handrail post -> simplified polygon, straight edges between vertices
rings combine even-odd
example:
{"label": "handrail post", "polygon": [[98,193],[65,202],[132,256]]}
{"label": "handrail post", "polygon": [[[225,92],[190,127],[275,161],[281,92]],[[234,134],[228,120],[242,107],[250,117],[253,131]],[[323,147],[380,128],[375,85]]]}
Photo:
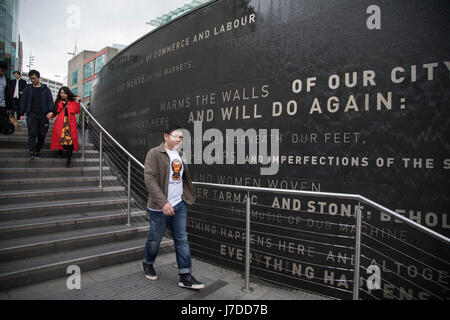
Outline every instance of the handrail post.
{"label": "handrail post", "polygon": [[81,159],[84,160],[85,160],[85,139],[86,141],[85,132],[85,125],[86,115],[83,109],[82,120],[82,155]]}
{"label": "handrail post", "polygon": [[250,193],[247,193],[246,214],[246,246],[245,267],[245,287],[242,288],[242,292],[249,293],[253,292],[253,288],[250,287],[250,233],[250,221],[251,217],[250,210]]}
{"label": "handrail post", "polygon": [[356,229],[355,244],[355,259],[354,268],[353,291],[353,300],[359,300],[359,293],[360,271],[360,267],[361,245],[361,227],[362,221],[361,204],[359,201],[356,213],[356,226],[355,231]]}
{"label": "handrail post", "polygon": [[129,158],[128,161],[128,167],[127,186],[128,190],[127,201],[127,213],[128,217],[127,226],[131,226],[131,158]]}
{"label": "handrail post", "polygon": [[100,130],[100,134],[99,151],[99,186],[101,189],[103,185],[102,182],[102,167],[103,157],[102,148],[103,150],[102,143],[102,130]]}

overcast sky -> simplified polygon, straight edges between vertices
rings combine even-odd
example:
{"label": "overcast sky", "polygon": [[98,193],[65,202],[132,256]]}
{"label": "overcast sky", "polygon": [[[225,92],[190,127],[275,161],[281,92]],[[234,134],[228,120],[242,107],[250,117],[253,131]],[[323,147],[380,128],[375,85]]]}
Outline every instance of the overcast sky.
{"label": "overcast sky", "polygon": [[192,0],[20,0],[20,7],[19,30],[23,44],[23,71],[28,71],[30,51],[35,58],[34,69],[41,71],[41,76],[62,82],[62,77],[67,75],[67,62],[72,58],[67,52],[73,52],[75,45],[75,39],[77,39],[78,52],[85,50],[98,51],[107,46],[118,44],[128,45],[155,28],[145,23],[186,4]]}

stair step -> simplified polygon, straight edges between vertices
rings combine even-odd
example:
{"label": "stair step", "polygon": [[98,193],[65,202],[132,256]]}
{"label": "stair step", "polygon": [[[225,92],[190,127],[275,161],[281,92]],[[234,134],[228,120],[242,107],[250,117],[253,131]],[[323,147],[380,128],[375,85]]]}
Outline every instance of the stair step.
{"label": "stair step", "polygon": [[[21,128],[20,130],[16,131],[11,135],[5,135],[5,137],[11,138],[15,138],[17,139],[23,137],[27,137],[28,135],[28,128]],[[49,139],[51,139],[51,135],[48,133],[54,128],[52,127],[47,131],[46,140]]]}
{"label": "stair step", "polygon": [[[51,124],[39,160],[29,160],[28,129],[23,127],[11,136],[0,135],[0,291],[47,280],[67,276],[67,266],[78,265],[83,272],[143,258],[146,239],[149,227],[147,213],[143,208],[136,208],[132,201],[131,227],[128,224],[126,189],[121,180],[110,166],[106,165],[108,158],[105,154],[103,168],[103,187],[99,188],[99,153],[93,143],[86,143],[84,157],[82,161],[81,143],[79,152],[73,152],[71,169],[65,167],[66,158],[57,158],[58,152],[50,149],[52,125]],[[173,241],[164,236],[161,250],[173,250]]]}
{"label": "stair step", "polygon": [[[98,210],[100,211],[86,212],[76,214],[60,216],[33,218],[34,219],[13,220],[0,222],[0,240],[8,240],[20,237],[27,237],[66,231],[83,229],[114,225],[127,224],[127,212],[120,210]],[[146,212],[132,208],[131,215],[131,220],[134,226],[139,225],[143,226],[148,224],[147,216]]]}
{"label": "stair step", "polygon": [[[29,148],[21,149],[9,149],[3,148],[0,155],[0,161],[2,161],[2,158],[24,158],[29,159]],[[57,150],[42,149],[40,153],[42,159],[47,158],[57,158],[58,152]],[[98,158],[100,153],[96,150],[85,150],[85,158]],[[73,152],[73,158],[81,158],[82,154],[81,149],[81,145],[79,152]]]}
{"label": "stair step", "polygon": [[[34,160],[30,160],[29,158],[1,158],[0,161],[2,168],[15,168],[19,167],[38,168],[44,168],[53,167],[66,168],[66,158],[42,158]],[[71,161],[73,167],[90,167],[99,165],[99,158],[88,158],[84,160],[80,158],[73,158]]]}
{"label": "stair step", "polygon": [[[78,176],[95,176],[99,175],[99,166],[89,167],[75,167],[71,168],[61,167],[46,167],[30,168],[26,167],[18,168],[0,168],[0,179],[25,178],[45,178],[59,176],[69,177]],[[111,167],[103,166],[103,172],[106,176]],[[32,160],[35,161],[40,161],[38,160]]]}
{"label": "stair step", "polygon": [[68,231],[44,235],[8,240],[4,240],[0,242],[0,261],[4,262],[51,254],[63,251],[85,248],[97,245],[124,240],[136,236],[136,233],[148,232],[148,227],[128,227],[125,225],[110,226],[95,228]]}
{"label": "stair step", "polygon": [[[4,263],[0,263],[0,290],[4,290],[56,278],[67,276],[67,267],[73,265],[77,265],[83,272],[87,271],[143,258],[145,243],[145,233],[142,233],[140,238],[92,247],[69,251],[48,255],[13,261]],[[171,250],[174,242],[165,238],[161,245],[161,250]]]}
{"label": "stair step", "polygon": [[[25,179],[0,179],[0,191],[15,191],[32,189],[36,188],[43,189],[47,189],[60,188],[68,186],[77,187],[81,186],[88,187],[99,186],[99,175],[90,177],[89,176],[83,177],[66,177],[65,176],[48,178],[32,179],[23,178]],[[106,176],[101,178],[105,185],[117,182],[118,178],[114,176]]]}
{"label": "stair step", "polygon": [[86,212],[97,210],[102,210],[126,208],[127,206],[127,197],[112,199],[109,196],[104,198],[98,198],[94,200],[84,200],[80,199],[76,200],[68,200],[44,202],[39,202],[20,204],[0,205],[0,221],[23,219],[48,216],[65,215]]}
{"label": "stair step", "polygon": [[[27,128],[24,130],[15,131],[11,136],[12,137],[16,138],[28,139],[28,130]],[[51,132],[52,128],[50,129],[49,129],[47,133],[46,140],[50,140],[51,138]]]}
{"label": "stair step", "polygon": [[[28,142],[27,138],[14,137],[14,135],[10,136],[0,135],[0,148],[5,149],[3,148],[10,149],[27,149],[28,147]],[[50,149],[50,139],[47,138],[44,144],[42,149]],[[86,150],[94,150],[94,145],[92,144],[86,144],[85,147]],[[80,147],[81,149],[81,144]]]}
{"label": "stair step", "polygon": [[119,195],[124,196],[125,187],[117,186],[112,187],[73,187],[56,189],[36,190],[8,191],[0,192],[0,202],[3,205],[28,202],[47,201],[70,200],[82,198],[84,199],[105,196],[105,193],[110,193],[115,196]]}

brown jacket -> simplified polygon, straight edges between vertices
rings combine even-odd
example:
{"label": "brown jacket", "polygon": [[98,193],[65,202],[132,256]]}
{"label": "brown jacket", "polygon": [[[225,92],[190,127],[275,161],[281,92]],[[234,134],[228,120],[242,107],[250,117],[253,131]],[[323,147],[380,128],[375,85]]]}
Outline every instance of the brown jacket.
{"label": "brown jacket", "polygon": [[[147,206],[152,209],[157,210],[162,210],[162,208],[168,201],[168,187],[170,171],[170,159],[166,152],[164,142],[160,146],[153,148],[147,153],[145,161],[144,177],[146,186],[149,193],[148,203]],[[183,193],[182,198],[187,204],[192,205],[195,201],[195,193],[191,178],[187,167],[183,161],[184,170],[183,173]],[[180,152],[180,156],[182,157],[182,152]]]}

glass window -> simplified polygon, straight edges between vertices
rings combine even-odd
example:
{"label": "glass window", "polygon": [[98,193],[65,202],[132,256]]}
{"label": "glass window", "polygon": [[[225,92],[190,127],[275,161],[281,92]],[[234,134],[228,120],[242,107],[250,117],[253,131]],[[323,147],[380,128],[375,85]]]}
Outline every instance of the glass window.
{"label": "glass window", "polygon": [[19,58],[17,50],[18,46],[18,34],[17,30],[18,16],[18,11],[19,1],[14,1],[11,0],[7,1],[0,1],[0,60],[6,62],[8,67],[7,72],[7,76],[13,79],[13,71],[18,69],[18,62]]}
{"label": "glass window", "polygon": [[92,61],[90,62],[85,65],[84,66],[84,79],[86,79],[92,76],[93,74],[93,65],[94,61]]}
{"label": "glass window", "polygon": [[84,84],[83,91],[83,98],[86,98],[91,96],[92,90],[92,81],[93,80],[89,81]]}
{"label": "glass window", "polygon": [[72,89],[71,90],[74,95],[78,95],[78,87],[76,87]]}
{"label": "glass window", "polygon": [[78,70],[75,70],[72,74],[72,85],[74,85],[78,83]]}
{"label": "glass window", "polygon": [[103,54],[95,59],[95,74],[96,74],[102,69],[105,64],[105,54]]}

